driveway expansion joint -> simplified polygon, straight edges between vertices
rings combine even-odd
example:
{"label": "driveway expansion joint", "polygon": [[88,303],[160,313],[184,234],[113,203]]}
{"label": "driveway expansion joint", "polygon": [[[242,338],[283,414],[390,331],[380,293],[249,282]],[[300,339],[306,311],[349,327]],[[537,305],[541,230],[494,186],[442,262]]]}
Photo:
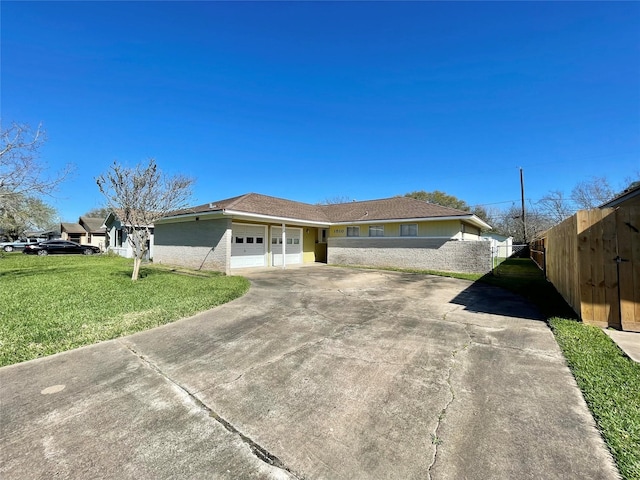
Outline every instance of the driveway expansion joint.
{"label": "driveway expansion joint", "polygon": [[282,470],[295,479],[303,480],[303,477],[294,472],[281,461],[277,456],[273,454],[236,428],[234,425],[225,419],[203,402],[193,393],[162,371],[159,366],[137,351],[129,344],[121,340],[117,341],[135,356],[145,365],[181,391],[199,408],[206,413],[231,433],[238,436],[243,443],[247,445],[254,456],[264,463]]}

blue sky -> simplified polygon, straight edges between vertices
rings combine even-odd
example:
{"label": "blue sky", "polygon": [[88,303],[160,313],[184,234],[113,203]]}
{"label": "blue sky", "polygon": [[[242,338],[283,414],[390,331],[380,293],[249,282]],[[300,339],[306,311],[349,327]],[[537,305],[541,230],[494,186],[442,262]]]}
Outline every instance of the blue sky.
{"label": "blue sky", "polygon": [[47,202],[58,208],[62,220],[71,220],[104,202],[93,180],[115,160],[132,166],[153,156],[164,171],[196,177],[193,205],[253,192],[313,203],[337,196],[360,200],[387,197],[415,190],[441,190],[474,204],[504,207],[520,202],[519,167],[524,167],[527,200],[533,203],[552,190],[570,191],[577,182],[605,175],[616,188],[640,170],[640,2],[575,2],[127,2],[2,2],[1,7],[1,114],[3,126],[13,121],[45,126],[49,139],[40,154],[54,172],[67,163],[77,164],[74,176]]}

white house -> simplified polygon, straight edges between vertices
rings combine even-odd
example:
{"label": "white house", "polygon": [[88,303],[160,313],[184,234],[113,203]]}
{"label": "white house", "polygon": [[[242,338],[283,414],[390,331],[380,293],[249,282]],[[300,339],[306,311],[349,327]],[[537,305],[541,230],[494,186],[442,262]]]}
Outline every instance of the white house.
{"label": "white house", "polygon": [[[106,251],[115,253],[126,258],[133,258],[134,254],[133,247],[127,239],[127,227],[131,227],[123,224],[115,212],[110,212],[104,222],[104,226],[106,229]],[[147,254],[147,258],[153,259],[154,247],[154,227],[150,224],[150,237]],[[143,226],[136,226],[135,229],[146,228]]]}

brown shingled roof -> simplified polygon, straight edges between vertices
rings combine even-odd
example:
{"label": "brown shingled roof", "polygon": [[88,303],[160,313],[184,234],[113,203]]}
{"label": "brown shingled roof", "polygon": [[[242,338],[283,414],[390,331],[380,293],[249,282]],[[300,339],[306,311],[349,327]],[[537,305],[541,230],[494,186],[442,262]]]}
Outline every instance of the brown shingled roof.
{"label": "brown shingled roof", "polygon": [[405,197],[392,197],[390,198],[366,201],[335,204],[324,206],[332,223],[343,222],[368,221],[398,219],[429,218],[440,217],[468,216],[472,213]]}
{"label": "brown shingled roof", "polygon": [[328,223],[405,219],[448,217],[470,217],[472,213],[452,208],[446,207],[407,197],[394,197],[383,199],[326,205],[315,205],[254,193],[243,195],[201,205],[175,212],[174,215],[178,215],[222,211],[230,211],[274,217]]}
{"label": "brown shingled roof", "polygon": [[87,233],[85,229],[78,223],[61,223],[62,230],[68,233],[81,234],[83,234]]}
{"label": "brown shingled roof", "polygon": [[301,220],[330,223],[330,221],[322,209],[324,207],[255,193],[249,193],[244,195],[197,206],[177,212],[173,215],[179,215],[193,213],[201,213],[213,211],[235,211],[245,213]]}
{"label": "brown shingled roof", "polygon": [[103,227],[104,219],[96,217],[89,217],[81,216],[79,220],[81,225],[84,225],[88,232],[93,233],[105,233],[107,229]]}

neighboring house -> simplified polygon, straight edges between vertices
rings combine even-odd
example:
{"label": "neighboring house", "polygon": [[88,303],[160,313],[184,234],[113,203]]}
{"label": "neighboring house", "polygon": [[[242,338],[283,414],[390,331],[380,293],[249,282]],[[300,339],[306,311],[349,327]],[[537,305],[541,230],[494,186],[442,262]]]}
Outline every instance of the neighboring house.
{"label": "neighboring house", "polygon": [[78,223],[72,223],[63,222],[61,225],[61,238],[64,240],[68,240],[73,241],[79,243],[84,243],[86,240],[87,233],[85,229]]}
{"label": "neighboring house", "polygon": [[496,233],[487,232],[482,234],[481,238],[483,240],[491,242],[492,251],[495,257],[502,258],[506,258],[510,257],[513,253],[513,237],[501,235]]}
{"label": "neighboring house", "polygon": [[217,270],[229,273],[235,268],[282,266],[320,261],[335,264],[390,266],[448,271],[487,273],[491,268],[491,243],[481,241],[481,231],[492,227],[471,213],[405,197],[327,205],[314,205],[253,193],[243,195],[182,210],[155,222],[154,262]]}
{"label": "neighboring house", "polygon": [[106,230],[103,225],[103,219],[101,218],[80,216],[78,223],[61,223],[61,239],[73,241],[78,243],[97,246],[104,250],[105,246],[105,238]]}
{"label": "neighboring house", "polygon": [[640,206],[640,181],[633,183],[626,189],[621,193],[615,197],[611,200],[599,206],[599,208],[612,208],[626,206],[624,207],[636,206]]}
{"label": "neighboring house", "polygon": [[[44,231],[39,230],[37,231],[28,231],[24,232],[24,237],[31,240],[36,241],[43,241],[48,240],[57,239],[61,237],[60,228],[59,226],[52,230]],[[5,241],[10,241],[10,239],[1,229],[0,231],[0,240]]]}
{"label": "neighboring house", "polygon": [[[127,258],[133,258],[134,255],[133,248],[127,240],[127,228],[121,221],[116,212],[110,212],[104,221],[102,226],[106,228],[106,250]],[[154,244],[154,230],[153,225],[150,225],[150,237],[147,254],[147,258],[153,258]],[[138,225],[136,228],[145,228]]]}
{"label": "neighboring house", "polygon": [[39,241],[44,241],[48,240],[57,239],[61,237],[60,226],[52,230],[44,231],[31,231],[25,232],[25,236],[30,239],[33,239]]}

